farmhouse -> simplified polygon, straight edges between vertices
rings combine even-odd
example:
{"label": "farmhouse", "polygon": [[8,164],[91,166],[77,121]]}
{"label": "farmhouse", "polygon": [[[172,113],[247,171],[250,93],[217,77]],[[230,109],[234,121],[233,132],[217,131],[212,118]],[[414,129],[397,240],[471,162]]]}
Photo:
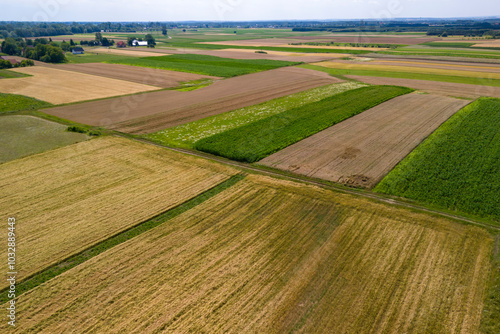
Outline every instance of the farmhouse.
{"label": "farmhouse", "polygon": [[80,47],[74,47],[72,51],[73,54],[84,54],[84,49]]}
{"label": "farmhouse", "polygon": [[146,46],[148,45],[147,41],[143,41],[133,40],[132,45],[135,46]]}

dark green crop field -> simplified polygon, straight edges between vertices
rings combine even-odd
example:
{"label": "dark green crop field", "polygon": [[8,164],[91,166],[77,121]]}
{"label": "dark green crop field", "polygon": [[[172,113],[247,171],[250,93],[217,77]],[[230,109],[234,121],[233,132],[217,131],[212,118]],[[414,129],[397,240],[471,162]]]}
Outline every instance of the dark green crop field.
{"label": "dark green crop field", "polygon": [[374,190],[378,192],[410,198],[449,209],[486,217],[491,217],[500,222],[500,99],[488,98],[482,98],[466,107],[452,117],[395,168],[391,173],[387,175]]}
{"label": "dark green crop field", "polygon": [[255,162],[288,146],[375,106],[392,98],[414,91],[408,88],[392,86],[371,86],[348,91],[325,99],[283,112],[238,128],[232,129],[198,141],[195,145],[196,149],[238,161]]}
{"label": "dark green crop field", "polygon": [[5,112],[27,110],[34,110],[45,107],[51,106],[52,104],[26,96],[13,94],[6,94],[0,93],[0,113]]}
{"label": "dark green crop field", "polygon": [[204,55],[183,54],[178,55],[147,57],[138,58],[122,59],[114,61],[108,61],[108,63],[115,63],[136,66],[178,71],[201,74],[220,77],[230,77],[252,73],[274,69],[287,66],[296,65],[300,63],[293,62],[270,60],[244,60],[224,58]]}

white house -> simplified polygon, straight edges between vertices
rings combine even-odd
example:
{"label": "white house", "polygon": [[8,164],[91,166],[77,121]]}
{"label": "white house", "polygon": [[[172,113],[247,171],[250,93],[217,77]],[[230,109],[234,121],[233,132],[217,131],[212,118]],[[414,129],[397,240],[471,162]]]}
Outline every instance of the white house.
{"label": "white house", "polygon": [[148,45],[147,41],[143,41],[133,40],[132,43],[133,46],[146,46]]}

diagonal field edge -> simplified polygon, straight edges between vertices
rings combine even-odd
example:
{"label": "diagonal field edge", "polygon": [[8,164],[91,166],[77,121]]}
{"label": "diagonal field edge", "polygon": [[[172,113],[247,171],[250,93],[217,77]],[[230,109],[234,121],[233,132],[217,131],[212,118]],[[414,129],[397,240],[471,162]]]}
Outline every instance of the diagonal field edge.
{"label": "diagonal field edge", "polygon": [[[83,251],[45,269],[28,277],[16,284],[16,295],[18,296],[61,274],[90,259],[100,254],[153,228],[195,207],[234,185],[246,177],[244,174],[237,174],[225,181],[193,198],[173,208],[135,226],[119,233]],[[9,301],[8,295],[9,287],[0,290],[0,305]]]}

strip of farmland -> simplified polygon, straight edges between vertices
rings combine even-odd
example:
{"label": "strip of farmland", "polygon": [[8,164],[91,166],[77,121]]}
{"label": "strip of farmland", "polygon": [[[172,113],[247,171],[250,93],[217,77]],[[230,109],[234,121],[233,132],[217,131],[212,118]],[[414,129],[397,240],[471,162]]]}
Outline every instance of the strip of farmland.
{"label": "strip of farmland", "polygon": [[248,162],[258,161],[284,148],[373,107],[388,100],[412,92],[410,88],[391,86],[371,86],[352,90],[326,98],[320,101],[312,103],[280,113],[241,127],[233,129],[202,139],[195,144],[195,148],[202,151],[239,161]]}
{"label": "strip of farmland", "polygon": [[[104,253],[19,297],[16,306],[17,316],[24,321],[11,332],[139,332],[143,333],[178,332],[282,333],[287,332],[325,333],[410,332],[437,332],[478,333],[486,283],[488,278],[492,240],[485,231],[453,222],[307,186],[255,176],[250,177],[182,215]],[[5,320],[0,325],[2,331],[8,326]]]}
{"label": "strip of farmland", "polygon": [[208,87],[189,92],[169,91],[163,91],[91,102],[68,106],[47,109],[43,111],[49,114],[81,123],[108,127],[122,132],[138,134],[154,132],[214,115],[256,104],[309,89],[341,81],[325,73],[298,68],[283,68],[275,70],[257,73],[219,81]]}
{"label": "strip of farmland", "polygon": [[44,65],[51,67],[68,71],[83,73],[115,79],[129,81],[146,85],[165,88],[170,88],[179,86],[181,82],[198,80],[207,78],[208,79],[215,79],[215,77],[206,76],[197,74],[164,70],[149,68],[144,68],[133,66],[115,64],[93,63],[87,63],[84,64]]}
{"label": "strip of farmland", "polygon": [[77,75],[74,72],[41,66],[30,67],[13,69],[13,71],[33,76],[11,80],[0,80],[0,92],[5,93],[24,95],[55,104],[61,104],[116,96],[151,91],[161,89],[158,87],[91,75],[82,73]]}
{"label": "strip of farmland", "polygon": [[380,192],[418,200],[442,207],[482,216],[491,217],[498,223],[500,219],[500,114],[500,99],[482,98],[463,109],[444,124],[405,159],[388,175],[381,182],[374,190]]}
{"label": "strip of farmland", "polygon": [[500,98],[500,87],[486,86],[488,79],[484,79],[484,85],[477,85],[454,83],[430,81],[424,80],[406,79],[396,78],[380,77],[362,76],[348,75],[347,77],[370,84],[377,85],[395,85],[409,87],[415,89],[420,90],[434,94],[439,94],[449,96],[465,97],[470,98],[475,98],[483,96]]}
{"label": "strip of farmland", "polygon": [[[227,167],[168,151],[149,145],[118,138],[101,138],[81,143],[0,165],[0,182],[3,186],[0,201],[0,218],[15,217],[17,221],[16,232],[18,236],[17,255],[19,259],[18,270],[20,280],[117,233],[142,222],[194,197],[229,178],[235,171]],[[7,272],[7,263],[1,263],[0,270]],[[1,282],[0,287],[5,287],[8,282]]]}
{"label": "strip of farmland", "polygon": [[265,102],[261,104],[251,106],[225,113],[209,117],[190,123],[181,125],[154,133],[144,136],[149,139],[164,145],[193,148],[195,143],[204,138],[257,121],[264,118],[310,103],[319,101],[330,96],[341,93],[348,90],[359,88],[365,85],[355,82],[345,82],[343,83],[328,85],[301,92]]}
{"label": "strip of farmland", "polygon": [[462,100],[432,95],[411,94],[398,97],[375,107],[286,148],[264,159],[260,163],[264,165],[304,175],[349,185],[370,188],[374,186],[423,140],[451,116],[469,102]]}

